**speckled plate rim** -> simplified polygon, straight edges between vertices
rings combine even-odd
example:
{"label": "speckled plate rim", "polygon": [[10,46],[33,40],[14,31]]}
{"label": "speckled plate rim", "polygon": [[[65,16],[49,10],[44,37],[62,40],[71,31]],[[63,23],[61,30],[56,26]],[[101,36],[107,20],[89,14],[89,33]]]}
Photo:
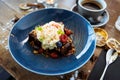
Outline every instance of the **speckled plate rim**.
{"label": "speckled plate rim", "polygon": [[[107,24],[108,21],[109,21],[109,12],[107,10],[105,10],[106,16],[107,16],[107,18],[104,23],[99,23],[100,24],[92,25],[93,27],[101,27],[101,26],[104,26],[105,24]],[[71,11],[75,12],[75,11],[73,11],[74,7],[78,6],[76,4],[73,5],[71,9]],[[79,13],[78,13],[80,15]],[[76,13],[77,13],[77,12]],[[89,22],[89,21],[88,22]]]}

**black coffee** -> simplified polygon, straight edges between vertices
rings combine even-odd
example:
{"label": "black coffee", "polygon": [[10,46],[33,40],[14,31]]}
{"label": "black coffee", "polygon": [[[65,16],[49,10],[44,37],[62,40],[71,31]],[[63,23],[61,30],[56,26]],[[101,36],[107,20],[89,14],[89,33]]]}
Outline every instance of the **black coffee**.
{"label": "black coffee", "polygon": [[89,3],[83,3],[82,6],[84,6],[86,8],[93,10],[98,10],[102,8],[98,5],[97,4],[88,2]]}

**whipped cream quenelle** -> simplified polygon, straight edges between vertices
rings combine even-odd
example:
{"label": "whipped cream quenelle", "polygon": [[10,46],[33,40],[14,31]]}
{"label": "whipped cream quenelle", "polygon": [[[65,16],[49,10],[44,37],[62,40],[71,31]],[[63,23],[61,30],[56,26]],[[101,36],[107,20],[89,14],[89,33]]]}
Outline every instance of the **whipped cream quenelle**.
{"label": "whipped cream quenelle", "polygon": [[29,34],[29,38],[28,40],[30,44],[33,49],[33,53],[36,54],[41,54],[45,56],[46,57],[57,58],[65,56],[68,56],[74,54],[76,50],[75,49],[75,45],[74,47],[73,41],[71,37],[71,36],[73,33],[72,31],[65,26],[64,25],[62,22],[59,22],[51,21],[43,25],[39,25],[35,27],[36,28],[32,30]]}
{"label": "whipped cream quenelle", "polygon": [[42,48],[45,49],[55,49],[53,48],[57,47],[56,44],[59,40],[60,42],[60,38],[59,38],[61,34],[64,34],[64,25],[62,23],[58,23],[54,21],[51,21],[51,22],[44,24],[46,25],[41,26],[37,26],[35,29],[36,35],[37,33],[37,38],[42,44]]}

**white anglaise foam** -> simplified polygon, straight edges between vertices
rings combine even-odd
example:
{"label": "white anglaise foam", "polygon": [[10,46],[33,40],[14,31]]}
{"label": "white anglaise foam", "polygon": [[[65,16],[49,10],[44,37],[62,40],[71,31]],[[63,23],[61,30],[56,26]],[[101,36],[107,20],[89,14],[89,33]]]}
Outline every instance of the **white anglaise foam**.
{"label": "white anglaise foam", "polygon": [[46,50],[47,49],[54,49],[56,46],[57,48],[56,43],[56,42],[60,41],[60,38],[59,38],[61,34],[64,34],[64,25],[54,21],[50,21],[52,22],[46,23],[46,24],[42,26],[37,26],[40,28],[36,29],[35,30],[37,34],[37,38],[42,44],[42,48]]}

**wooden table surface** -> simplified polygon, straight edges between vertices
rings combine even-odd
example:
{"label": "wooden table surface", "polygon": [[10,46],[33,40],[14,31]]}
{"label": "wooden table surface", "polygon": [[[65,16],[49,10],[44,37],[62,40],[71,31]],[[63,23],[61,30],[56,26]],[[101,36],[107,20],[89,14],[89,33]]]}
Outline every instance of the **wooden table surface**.
{"label": "wooden table surface", "polygon": [[[17,80],[61,80],[58,77],[54,76],[45,76],[36,74],[28,71],[20,66],[14,61],[9,52],[5,47],[7,44],[7,40],[4,44],[0,44],[0,66],[1,66],[8,72]],[[20,3],[27,2],[35,3],[35,0],[0,0],[0,30],[1,28],[0,34],[0,40],[4,39],[1,37],[2,35],[7,36],[8,36],[9,32],[9,30],[6,30],[5,33],[2,29],[6,27],[6,23],[16,15],[21,17],[22,16],[24,15],[24,12],[19,9],[18,6]],[[101,28],[103,28],[108,32],[109,36],[109,38],[112,37],[118,40],[119,42],[120,40],[120,31],[116,30],[115,26],[115,22],[120,14],[120,0],[105,0],[107,3],[107,9],[109,13],[110,17],[110,19],[108,23],[104,26]],[[86,80],[88,77],[95,63],[96,62],[88,61],[83,67],[79,69],[79,71],[83,71],[86,75],[84,79],[83,77],[83,80]],[[59,0],[58,3],[58,7],[70,10],[75,3],[75,0]],[[95,56],[99,57],[100,53],[102,49],[103,48],[96,47],[96,49],[94,53],[94,57]],[[68,75],[69,77],[69,74],[65,74]],[[68,78],[64,79],[67,80],[67,79]]]}

